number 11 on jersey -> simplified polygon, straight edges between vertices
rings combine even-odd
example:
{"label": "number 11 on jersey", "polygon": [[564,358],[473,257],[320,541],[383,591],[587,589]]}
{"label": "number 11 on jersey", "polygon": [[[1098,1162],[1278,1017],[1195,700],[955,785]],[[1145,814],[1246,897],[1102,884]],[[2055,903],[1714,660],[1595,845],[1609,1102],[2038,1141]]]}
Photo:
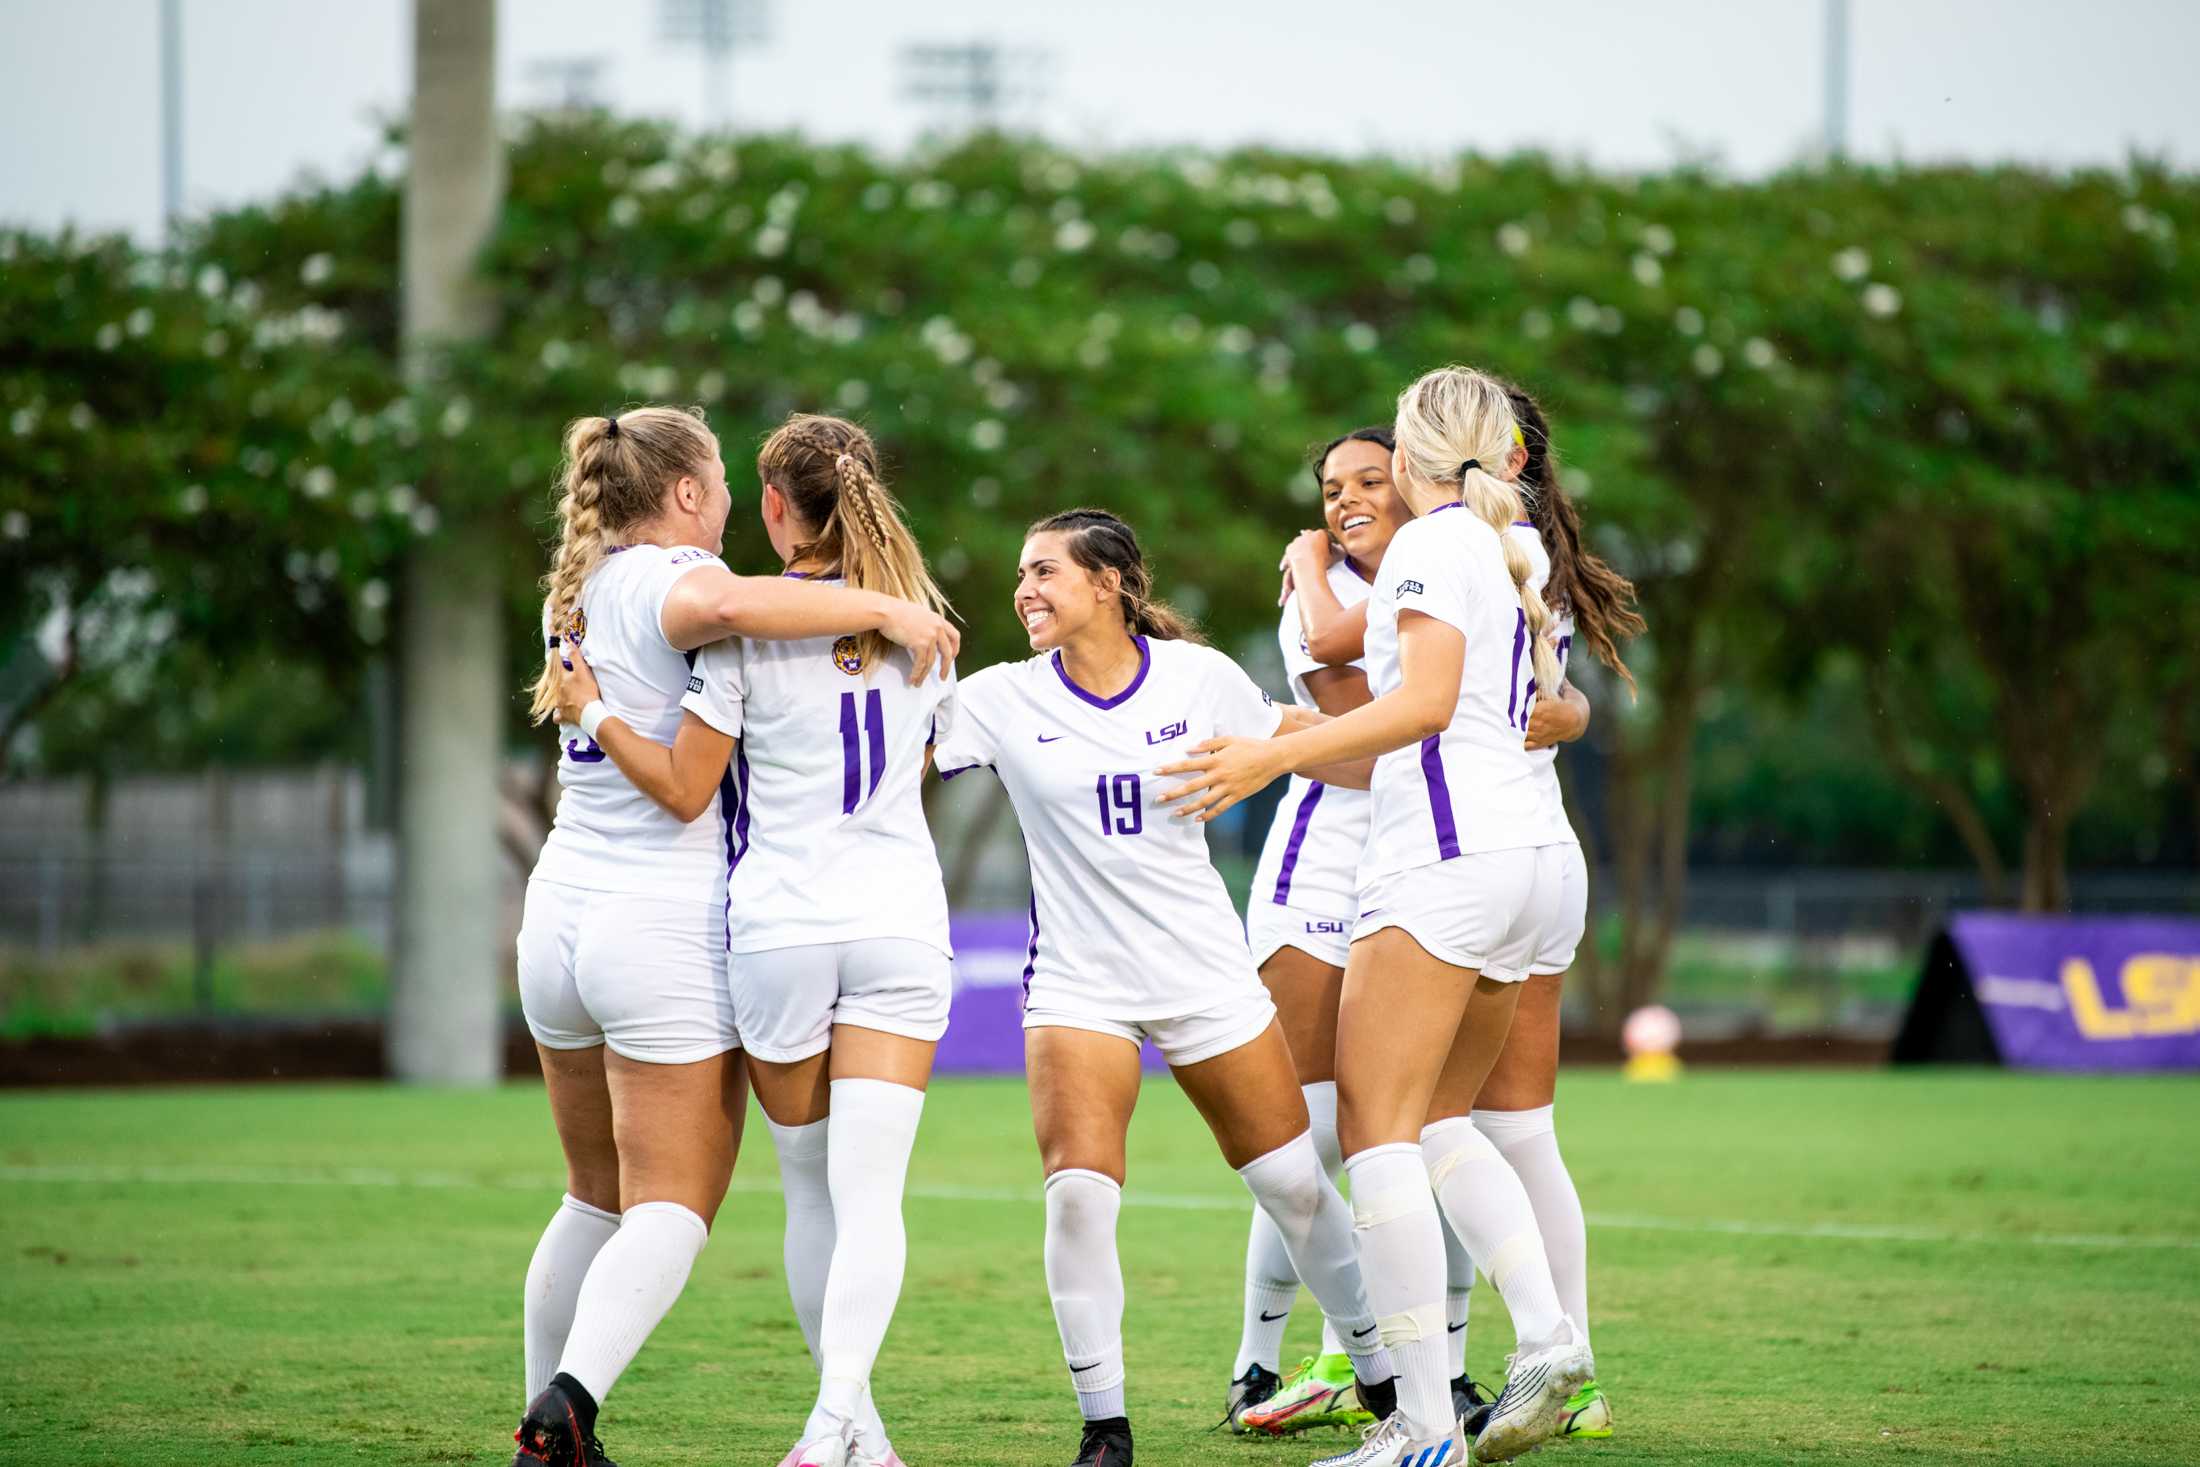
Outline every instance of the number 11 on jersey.
{"label": "number 11 on jersey", "polygon": [[[883,775],[885,762],[885,734],[881,692],[874,688],[865,694],[860,731],[856,695],[853,691],[841,693],[839,723],[844,759],[843,814],[853,813],[860,803],[877,789]],[[864,756],[866,743],[870,764],[868,784],[864,781]]]}

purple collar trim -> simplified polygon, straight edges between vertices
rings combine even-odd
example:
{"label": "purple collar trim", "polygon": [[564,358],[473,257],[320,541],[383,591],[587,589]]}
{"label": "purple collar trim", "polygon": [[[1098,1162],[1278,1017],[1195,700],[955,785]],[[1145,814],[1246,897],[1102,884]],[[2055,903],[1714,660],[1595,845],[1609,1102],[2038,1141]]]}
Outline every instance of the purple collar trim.
{"label": "purple collar trim", "polygon": [[1064,686],[1076,696],[1095,707],[1105,710],[1112,709],[1130,699],[1144,683],[1151,666],[1151,653],[1147,637],[1141,634],[1134,638],[1140,650],[1141,659],[1138,671],[1131,681],[1123,690],[1112,697],[1104,699],[1095,695],[1076,683],[1065,670],[1059,649],[1050,658],[1051,664]]}
{"label": "purple collar trim", "polygon": [[632,543],[606,547],[604,552],[607,556],[622,553],[635,547]]}
{"label": "purple collar trim", "polygon": [[1357,562],[1347,555],[1345,563],[1349,570],[1364,583],[1372,584],[1374,580],[1374,575],[1360,566]]}
{"label": "purple collar trim", "polygon": [[1533,521],[1528,519],[1521,519],[1511,522],[1513,527],[1535,528]]}
{"label": "purple collar trim", "polygon": [[1461,508],[1461,501],[1453,500],[1437,506],[1427,512],[1431,516],[1449,510]]}

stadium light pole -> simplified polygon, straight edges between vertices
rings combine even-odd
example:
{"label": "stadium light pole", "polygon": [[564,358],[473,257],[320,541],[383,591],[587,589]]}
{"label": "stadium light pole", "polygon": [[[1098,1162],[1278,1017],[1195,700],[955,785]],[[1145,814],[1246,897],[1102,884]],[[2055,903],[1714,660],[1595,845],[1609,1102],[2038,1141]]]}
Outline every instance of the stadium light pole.
{"label": "stadium light pole", "polygon": [[1822,146],[1827,161],[1835,161],[1846,157],[1849,107],[1849,0],[1825,0],[1823,103],[1824,107]]}
{"label": "stadium light pole", "polygon": [[769,0],[660,0],[660,33],[667,42],[698,46],[702,56],[703,111],[701,121],[705,127],[727,127],[732,121],[730,64],[737,46],[760,45],[769,40]]}
{"label": "stadium light pole", "polygon": [[960,120],[974,132],[999,128],[1008,106],[1044,100],[1045,84],[1040,78],[1052,57],[1037,48],[1011,48],[994,41],[976,40],[965,43],[916,43],[900,49],[901,94],[906,99],[939,107],[944,116]]}
{"label": "stadium light pole", "polygon": [[172,247],[176,242],[177,226],[183,207],[183,97],[181,0],[161,0],[160,36],[162,147],[162,191],[161,214],[164,240]]}
{"label": "stadium light pole", "polygon": [[[386,1056],[393,1076],[408,1082],[485,1085],[500,1078],[502,1053],[498,997],[503,857],[497,836],[502,735],[508,714],[502,637],[503,605],[495,524],[481,516],[446,506],[440,530],[415,542],[402,571],[398,624],[399,732],[397,926]],[[486,336],[493,323],[494,299],[476,268],[504,199],[504,157],[495,116],[495,0],[414,0],[414,74],[401,228],[401,345],[406,378],[416,392],[434,392],[447,347]],[[422,488],[441,497],[432,455]]]}

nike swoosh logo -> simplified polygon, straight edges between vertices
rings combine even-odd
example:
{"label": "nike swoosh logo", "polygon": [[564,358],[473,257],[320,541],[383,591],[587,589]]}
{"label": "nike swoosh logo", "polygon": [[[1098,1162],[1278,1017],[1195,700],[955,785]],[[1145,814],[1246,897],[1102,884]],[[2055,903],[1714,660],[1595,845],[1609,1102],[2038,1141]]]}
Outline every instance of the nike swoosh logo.
{"label": "nike swoosh logo", "polygon": [[1075,1373],[1095,1368],[1104,1362],[1102,1361],[1096,1361],[1083,1364],[1072,1362],[1066,1362],[1071,1372]]}
{"label": "nike swoosh logo", "polygon": [[1447,1333],[1455,1333],[1463,1331],[1467,1328],[1467,1324],[1463,1322],[1457,1325],[1451,1325],[1447,1326]]}
{"label": "nike swoosh logo", "polygon": [[1260,1320],[1264,1322],[1271,1322],[1288,1317],[1288,1311],[1272,1314],[1262,1311],[1259,1316]]}
{"label": "nike swoosh logo", "polygon": [[1058,741],[1066,736],[1059,735],[1051,736],[1046,736],[1042,735],[1037,737],[1037,742],[1044,744],[1044,743]]}
{"label": "nike swoosh logo", "polygon": [[1379,1326],[1373,1325],[1364,1328],[1351,1331],[1353,1338],[1360,1338],[1374,1331]]}

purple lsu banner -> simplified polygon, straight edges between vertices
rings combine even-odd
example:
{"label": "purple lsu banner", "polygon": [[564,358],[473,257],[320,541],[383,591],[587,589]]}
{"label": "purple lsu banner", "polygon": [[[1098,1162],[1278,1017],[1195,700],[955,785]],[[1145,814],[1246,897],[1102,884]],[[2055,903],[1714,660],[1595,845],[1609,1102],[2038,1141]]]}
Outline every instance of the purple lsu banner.
{"label": "purple lsu banner", "polygon": [[[956,913],[951,918],[955,981],[949,1024],[936,1052],[935,1069],[941,1073],[1022,1074],[1024,1067],[1022,1021],[1024,973],[1030,958],[1030,926],[1024,913]],[[1142,1061],[1147,1069],[1165,1068],[1159,1055],[1149,1044],[1142,1046]]]}
{"label": "purple lsu banner", "polygon": [[1948,934],[1970,976],[1970,987],[2004,1064],[2014,1067],[2077,1071],[2159,1071],[2200,1069],[2200,919],[2160,917],[2035,917],[1993,913],[1964,913],[1952,917]]}

